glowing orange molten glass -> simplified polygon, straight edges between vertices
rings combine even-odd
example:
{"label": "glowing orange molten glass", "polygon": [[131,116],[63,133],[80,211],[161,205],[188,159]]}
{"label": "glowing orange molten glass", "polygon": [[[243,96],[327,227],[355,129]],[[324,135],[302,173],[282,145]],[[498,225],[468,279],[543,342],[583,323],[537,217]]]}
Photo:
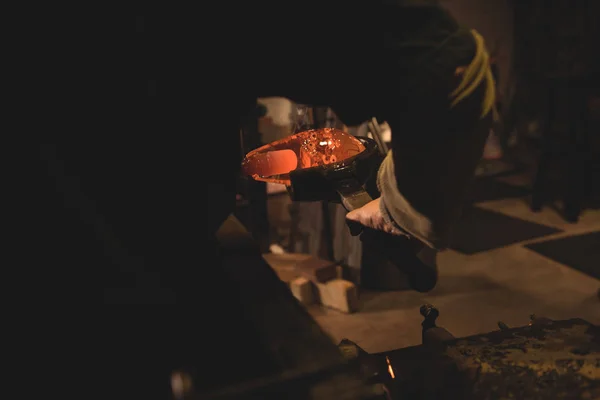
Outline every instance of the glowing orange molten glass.
{"label": "glowing orange molten glass", "polygon": [[365,150],[364,145],[355,137],[335,128],[324,128],[305,131],[263,146],[248,153],[242,163],[242,170],[245,175],[251,176],[254,180],[291,185],[289,173],[294,170],[337,163],[347,160],[359,154]]}

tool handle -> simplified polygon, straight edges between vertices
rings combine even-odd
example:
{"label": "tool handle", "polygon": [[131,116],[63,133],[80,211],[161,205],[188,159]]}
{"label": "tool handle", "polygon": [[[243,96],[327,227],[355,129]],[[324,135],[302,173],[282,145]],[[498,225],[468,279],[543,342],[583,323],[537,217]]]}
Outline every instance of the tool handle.
{"label": "tool handle", "polygon": [[[360,223],[346,219],[346,223],[352,236],[356,236],[361,235],[360,239],[364,243],[377,248],[384,252],[387,260],[408,275],[411,287],[420,292],[426,292],[432,289],[437,281],[437,275],[436,271],[419,259],[417,254],[421,245],[405,236],[392,235],[382,231],[366,228]],[[350,211],[363,206],[372,200],[369,194],[362,189],[344,196],[343,191],[338,191],[341,196],[342,202],[346,209]]]}
{"label": "tool handle", "polygon": [[[343,205],[347,211],[352,211],[361,207],[373,200],[372,198],[362,186],[350,183],[341,190],[338,187],[338,191]],[[363,225],[355,221],[346,219],[346,223],[352,236],[357,236],[361,234],[363,230]]]}

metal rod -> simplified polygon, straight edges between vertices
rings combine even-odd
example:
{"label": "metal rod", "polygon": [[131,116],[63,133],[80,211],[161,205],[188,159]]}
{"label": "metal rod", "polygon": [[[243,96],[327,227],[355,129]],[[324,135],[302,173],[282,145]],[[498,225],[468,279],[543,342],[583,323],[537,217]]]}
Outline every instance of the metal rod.
{"label": "metal rod", "polygon": [[[321,203],[322,219],[323,223],[322,230],[322,235],[323,241],[325,246],[326,256],[330,261],[334,261],[334,252],[333,229],[331,219],[331,214],[329,209],[329,205],[328,201],[322,201]],[[316,107],[312,107],[312,119],[313,127],[316,129],[320,128],[319,109]]]}
{"label": "metal rod", "polygon": [[368,124],[368,128],[377,144],[378,147],[382,155],[386,155],[388,151],[388,150],[387,146],[383,140],[381,135],[381,131],[377,120],[374,116]]}

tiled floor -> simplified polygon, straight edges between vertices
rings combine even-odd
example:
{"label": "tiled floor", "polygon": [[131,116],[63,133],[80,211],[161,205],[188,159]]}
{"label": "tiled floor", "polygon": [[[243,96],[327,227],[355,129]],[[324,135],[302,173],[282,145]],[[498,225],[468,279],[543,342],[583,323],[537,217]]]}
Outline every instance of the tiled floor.
{"label": "tiled floor", "polygon": [[[520,326],[528,323],[530,314],[556,319],[583,318],[595,324],[600,324],[600,300],[597,293],[600,286],[599,280],[547,258],[525,247],[526,244],[589,232],[600,231],[600,210],[588,210],[583,212],[579,224],[568,224],[550,205],[537,214],[530,211],[525,197],[492,200],[476,203],[477,207],[557,229],[559,232],[502,247],[467,255],[454,250],[448,250],[439,254],[438,259],[440,277],[437,287],[427,294],[406,291],[379,293],[365,293],[361,295],[362,309],[357,313],[348,315],[314,306],[309,310],[319,324],[338,342],[343,338],[352,339],[370,353],[420,344],[422,318],[419,313],[419,307],[425,303],[431,303],[440,310],[439,325],[444,327],[456,336],[464,336],[497,330],[497,321],[502,321],[511,326]],[[504,180],[512,184],[519,184],[519,176]],[[495,229],[490,225],[485,229]],[[600,258],[597,265],[600,270]]]}

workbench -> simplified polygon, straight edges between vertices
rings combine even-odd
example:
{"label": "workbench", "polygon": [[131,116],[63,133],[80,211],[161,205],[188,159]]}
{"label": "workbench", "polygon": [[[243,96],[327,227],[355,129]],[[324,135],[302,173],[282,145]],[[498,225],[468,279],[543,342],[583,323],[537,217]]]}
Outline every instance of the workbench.
{"label": "workbench", "polygon": [[222,320],[233,333],[215,327],[211,337],[225,347],[217,358],[207,358],[196,361],[205,368],[188,371],[195,390],[185,399],[308,399],[338,400],[381,399],[457,399],[466,400],[511,399],[600,399],[600,328],[580,319],[553,321],[543,318],[532,318],[530,325],[512,329],[500,323],[501,330],[464,338],[454,338],[449,332],[435,325],[435,319],[439,313],[433,306],[422,307],[421,312],[424,316],[422,345],[376,354],[368,354],[350,341],[344,341],[337,347],[291,294],[287,287],[262,258],[259,248],[236,218],[230,218],[223,225],[217,235],[222,262],[219,274],[222,286],[228,288],[234,308],[228,307],[227,320]]}
{"label": "workbench", "polygon": [[600,399],[600,328],[580,319],[553,321],[541,317],[528,326],[510,329],[506,328],[485,334],[447,340],[428,340],[422,345],[370,355],[363,351],[357,351],[363,371],[372,381],[383,382],[390,390],[393,399],[458,399],[469,400],[514,399],[548,400],[563,399]]}

